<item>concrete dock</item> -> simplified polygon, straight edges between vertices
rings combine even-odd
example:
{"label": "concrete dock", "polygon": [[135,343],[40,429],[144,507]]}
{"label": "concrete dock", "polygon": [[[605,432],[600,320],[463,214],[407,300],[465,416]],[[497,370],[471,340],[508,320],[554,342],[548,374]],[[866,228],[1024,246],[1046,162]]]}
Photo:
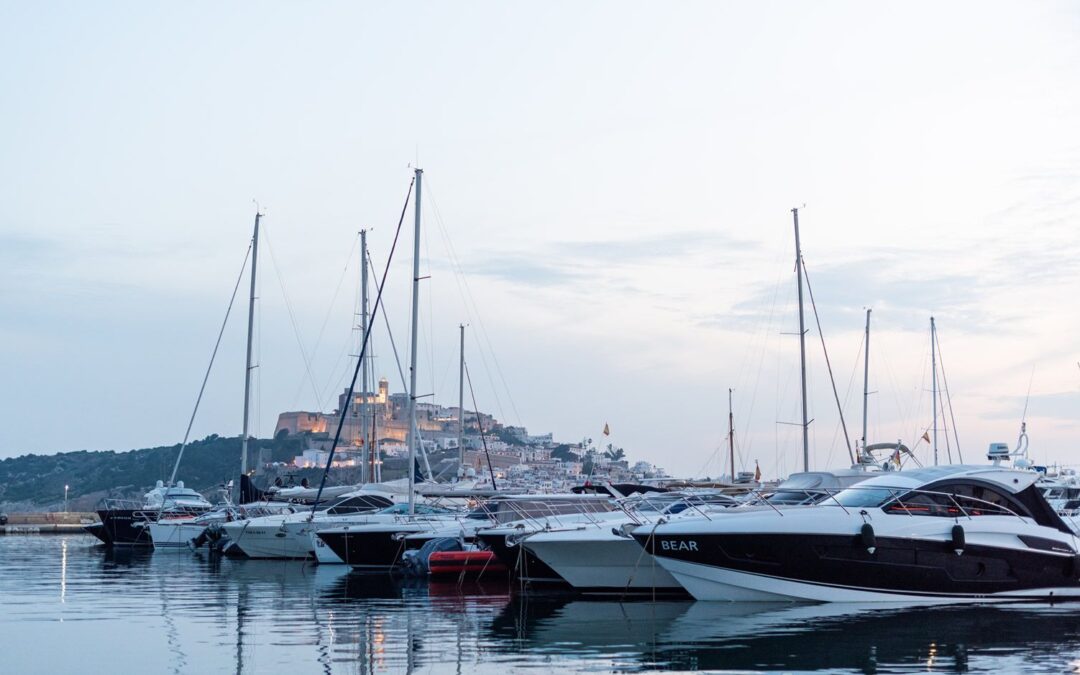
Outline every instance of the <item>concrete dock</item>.
{"label": "concrete dock", "polygon": [[95,513],[75,512],[62,512],[58,513],[30,513],[8,514],[7,524],[0,525],[0,535],[55,534],[75,534],[83,532],[83,526],[100,521]]}

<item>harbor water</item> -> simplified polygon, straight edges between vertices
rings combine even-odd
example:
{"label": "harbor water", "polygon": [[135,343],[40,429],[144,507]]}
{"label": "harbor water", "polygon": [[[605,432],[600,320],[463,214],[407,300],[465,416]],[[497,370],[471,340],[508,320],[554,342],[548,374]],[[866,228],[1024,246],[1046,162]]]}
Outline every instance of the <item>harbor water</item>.
{"label": "harbor water", "polygon": [[0,671],[8,673],[433,673],[730,671],[893,673],[900,672],[1080,672],[1080,604],[1019,604],[922,608],[882,606],[705,603],[679,599],[595,599],[554,592],[522,592],[505,584],[434,584],[299,562],[216,559],[205,554],[105,549],[87,535],[0,537]]}

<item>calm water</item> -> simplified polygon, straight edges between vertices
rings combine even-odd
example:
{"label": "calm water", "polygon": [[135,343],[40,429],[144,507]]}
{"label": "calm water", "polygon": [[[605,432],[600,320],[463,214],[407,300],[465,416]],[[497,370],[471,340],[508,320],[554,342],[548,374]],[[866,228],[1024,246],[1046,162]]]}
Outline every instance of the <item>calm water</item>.
{"label": "calm water", "polygon": [[466,673],[699,670],[810,672],[1080,672],[1080,605],[1023,605],[922,609],[820,605],[740,605],[678,601],[596,601],[560,595],[520,595],[498,586],[465,587],[403,583],[385,575],[358,575],[346,569],[293,562],[213,560],[192,553],[108,552],[87,536],[55,537],[0,536],[0,673],[271,673],[461,672]]}

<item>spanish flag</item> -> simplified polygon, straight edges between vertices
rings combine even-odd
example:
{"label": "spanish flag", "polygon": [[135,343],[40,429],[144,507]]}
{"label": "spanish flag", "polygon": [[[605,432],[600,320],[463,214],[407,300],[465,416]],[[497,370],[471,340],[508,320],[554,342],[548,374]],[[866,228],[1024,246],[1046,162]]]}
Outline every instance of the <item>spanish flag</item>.
{"label": "spanish flag", "polygon": [[758,462],[755,459],[755,481],[758,482],[761,480],[761,476],[762,476]]}
{"label": "spanish flag", "polygon": [[608,436],[610,435],[610,431],[608,423],[605,423],[602,434],[603,433],[604,436]]}

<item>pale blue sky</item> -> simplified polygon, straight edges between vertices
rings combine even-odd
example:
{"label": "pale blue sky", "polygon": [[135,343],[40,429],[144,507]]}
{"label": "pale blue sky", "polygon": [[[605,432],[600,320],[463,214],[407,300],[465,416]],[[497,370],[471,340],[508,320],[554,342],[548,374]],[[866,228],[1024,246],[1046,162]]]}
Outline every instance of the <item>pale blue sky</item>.
{"label": "pale blue sky", "polygon": [[[260,296],[258,432],[269,435],[278,411],[324,406],[344,376],[356,265],[343,272],[357,229],[370,226],[372,253],[383,261],[414,162],[425,167],[427,204],[421,381],[446,404],[456,398],[456,324],[473,322],[471,355],[481,408],[568,440],[597,435],[606,421],[630,455],[658,461],[677,473],[718,472],[708,458],[724,440],[727,387],[734,386],[742,460],[773,475],[798,467],[797,419],[795,322],[790,207],[803,204],[804,249],[834,364],[853,430],[859,417],[857,363],[864,306],[874,306],[871,439],[912,441],[929,422],[927,321],[936,313],[966,459],[977,459],[990,441],[1013,441],[1034,367],[1030,419],[1035,460],[1080,463],[1080,350],[1076,349],[1080,188],[1080,9],[1071,2],[873,3],[848,2],[646,3],[20,3],[0,2],[0,368],[4,374],[0,456],[74,449],[122,449],[179,442],[249,235],[255,198],[267,209]],[[243,336],[243,311],[231,326],[194,433],[239,434]],[[814,462],[821,469],[843,463],[830,392],[816,347],[811,374]],[[409,256],[401,255],[392,272],[386,303],[401,347],[406,343]],[[281,292],[280,272],[311,361],[311,386]],[[377,334],[380,372],[397,381],[384,333]],[[447,240],[467,274],[457,276]]]}

